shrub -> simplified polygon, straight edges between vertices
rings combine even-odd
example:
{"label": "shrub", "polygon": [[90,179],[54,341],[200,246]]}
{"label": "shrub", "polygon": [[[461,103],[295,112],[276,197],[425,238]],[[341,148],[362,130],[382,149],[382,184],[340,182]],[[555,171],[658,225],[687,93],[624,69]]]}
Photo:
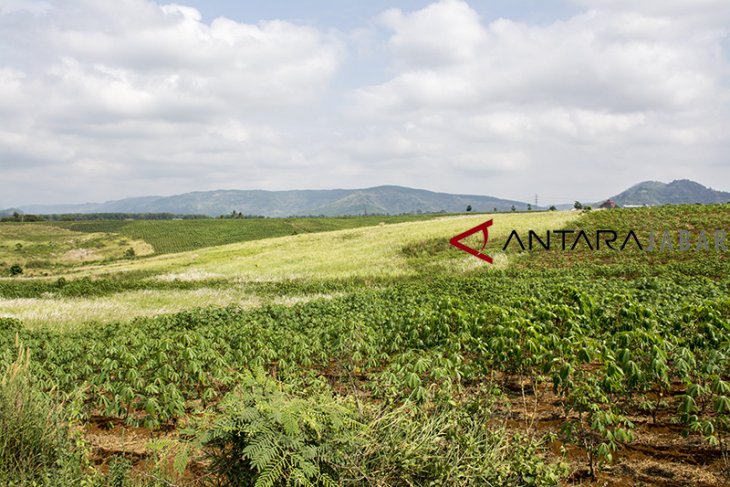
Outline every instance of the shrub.
{"label": "shrub", "polygon": [[355,420],[357,412],[349,404],[325,394],[299,398],[284,390],[285,386],[261,375],[249,377],[239,389],[225,398],[221,406],[223,413],[204,437],[214,477],[224,479],[224,485],[288,486],[295,485],[385,486],[442,485],[458,486],[479,485],[556,485],[568,471],[564,464],[547,462],[543,457],[544,446],[541,440],[508,435],[504,429],[490,426],[491,412],[483,398],[454,406],[418,406],[409,402],[399,406],[361,406],[360,421]]}
{"label": "shrub", "polygon": [[350,485],[371,485],[394,486],[433,485],[465,486],[478,485],[543,486],[556,485],[567,472],[567,467],[560,463],[551,463],[544,459],[541,453],[545,449],[541,440],[509,435],[503,428],[490,426],[489,410],[473,404],[463,404],[459,408],[447,407],[427,411],[407,403],[399,407],[382,412],[370,421],[359,449],[352,454],[355,469],[349,477],[354,480]]}
{"label": "shrub", "polygon": [[85,458],[82,441],[71,432],[68,413],[61,404],[54,404],[51,398],[36,387],[29,372],[30,356],[29,350],[19,345],[17,358],[14,363],[10,364],[0,379],[0,485],[78,485],[84,476]]}
{"label": "shrub", "polygon": [[355,438],[353,433],[358,426],[351,408],[328,395],[298,398],[283,390],[284,386],[260,373],[246,378],[240,388],[226,396],[221,405],[223,413],[203,439],[207,453],[211,459],[211,470],[227,485],[245,486],[336,485],[338,466],[345,462]]}
{"label": "shrub", "polygon": [[11,276],[14,276],[19,275],[23,273],[23,268],[18,263],[11,265],[11,266],[9,270]]}
{"label": "shrub", "polygon": [[130,461],[122,456],[117,455],[110,458],[108,471],[106,477],[106,484],[110,487],[123,487],[131,485],[132,481],[130,479],[130,473],[132,465]]}
{"label": "shrub", "polygon": [[30,260],[25,264],[27,269],[42,269],[51,267],[53,265],[50,261],[46,260]]}

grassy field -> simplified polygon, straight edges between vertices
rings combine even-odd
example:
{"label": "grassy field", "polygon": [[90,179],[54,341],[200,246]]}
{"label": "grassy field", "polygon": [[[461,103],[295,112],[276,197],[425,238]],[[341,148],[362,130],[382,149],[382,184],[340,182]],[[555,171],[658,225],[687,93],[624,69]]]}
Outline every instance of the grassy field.
{"label": "grassy field", "polygon": [[[158,289],[150,289],[143,285],[130,290],[121,283],[121,292],[104,296],[69,296],[52,287],[33,295],[14,296],[15,299],[0,299],[0,315],[21,319],[27,326],[60,325],[67,327],[88,322],[110,322],[125,318],[172,312],[199,306],[257,303],[247,290],[251,282],[303,280],[389,279],[416,275],[428,272],[462,271],[484,267],[499,269],[507,265],[508,257],[499,251],[494,254],[495,264],[490,266],[448,245],[449,237],[490,217],[486,215],[443,217],[423,222],[410,222],[334,231],[304,234],[232,244],[133,260],[129,259],[64,269],[57,275],[70,280],[86,277],[129,276],[133,280],[156,281]],[[494,246],[504,240],[512,227],[520,230],[558,228],[578,214],[568,212],[510,214],[499,217],[499,224],[489,233]],[[193,283],[186,289],[166,289],[164,284],[179,281]],[[432,242],[441,242],[439,246],[433,249]],[[426,248],[425,253],[419,254],[420,247]]]}
{"label": "grassy field", "polygon": [[[715,249],[656,253],[591,249],[522,251],[501,249],[513,228],[521,234],[561,229],[636,231],[644,239],[649,231],[713,231],[730,223],[730,205],[599,211],[447,216],[406,221],[376,219],[192,221],[215,231],[209,240],[188,239],[180,252],[171,252],[189,222],[93,222],[81,228],[39,225],[10,227],[1,241],[11,256],[20,228],[26,245],[56,239],[68,246],[84,237],[154,246],[155,254],[67,264],[52,260],[37,277],[30,272],[0,279],[0,364],[6,371],[0,387],[0,438],[19,438],[14,447],[0,441],[0,483],[13,479],[17,485],[382,485],[726,485],[730,480],[727,446],[730,438],[730,260],[726,251]],[[486,252],[496,260],[490,265],[448,245],[448,238],[493,217]],[[48,462],[12,463],[24,447]],[[148,240],[124,227],[148,228]],[[276,233],[295,221],[302,230]],[[35,407],[18,409],[19,397]],[[241,222],[241,233],[225,233]]]}
{"label": "grassy field", "polygon": [[53,222],[48,224],[77,232],[96,233],[114,233],[130,239],[146,241],[159,254],[180,252],[213,246],[296,234],[338,230],[375,225],[427,220],[433,219],[435,215],[402,215],[398,216],[373,216],[326,218],[263,218],[229,219],[156,220]]}
{"label": "grassy field", "polygon": [[6,273],[13,264],[17,264],[30,274],[46,273],[53,268],[67,268],[81,263],[106,261],[126,258],[131,249],[136,257],[154,253],[152,247],[144,241],[119,235],[99,232],[83,233],[43,224],[2,223],[0,227],[0,273]]}

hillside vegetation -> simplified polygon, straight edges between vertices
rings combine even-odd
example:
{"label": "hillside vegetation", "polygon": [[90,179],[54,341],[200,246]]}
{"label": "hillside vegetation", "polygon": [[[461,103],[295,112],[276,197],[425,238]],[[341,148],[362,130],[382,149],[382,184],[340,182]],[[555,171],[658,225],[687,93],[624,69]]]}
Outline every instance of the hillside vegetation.
{"label": "hillside vegetation", "polygon": [[329,216],[418,213],[463,212],[469,204],[476,211],[509,211],[513,205],[519,209],[526,209],[526,203],[498,198],[491,196],[451,194],[397,186],[380,186],[371,188],[351,189],[267,191],[261,190],[231,190],[201,191],[163,197],[149,197],[131,198],[114,201],[76,205],[31,205],[22,209],[29,213],[57,214],[62,213],[158,213],[221,215],[234,211],[249,215],[276,217],[305,216]]}
{"label": "hillside vegetation", "polygon": [[2,223],[0,227],[0,274],[5,274],[13,264],[17,264],[31,273],[54,267],[64,269],[83,263],[120,259],[131,254],[142,256],[152,254],[153,248],[143,240],[108,233],[96,232],[82,233],[42,224]]}
{"label": "hillside vegetation", "polygon": [[[79,265],[56,274],[68,282],[59,287],[56,282],[13,279],[0,280],[0,289],[8,299],[0,300],[0,314],[23,319],[28,325],[39,326],[50,323],[71,326],[90,321],[106,322],[118,320],[118,316],[146,316],[183,310],[194,306],[238,304],[248,306],[259,304],[262,300],[252,288],[256,283],[297,281],[326,283],[325,289],[332,288],[329,283],[357,279],[354,289],[362,285],[362,280],[378,281],[433,272],[460,271],[482,267],[486,264],[448,245],[448,238],[487,219],[487,215],[441,217],[421,222],[416,221],[265,239],[260,239],[184,252],[109,262],[99,265]],[[499,226],[490,232],[490,241],[497,249],[511,228],[557,228],[578,214],[550,212],[535,214],[509,214],[498,216]],[[185,235],[188,221],[173,221],[168,225],[164,222],[129,222],[137,228],[155,228],[146,223],[164,223],[155,235],[159,238],[167,237],[172,245]],[[319,229],[357,224],[360,217],[328,220],[292,220],[298,228]],[[201,228],[224,230],[235,226],[225,220],[201,221]],[[244,221],[246,230],[256,229],[254,222],[261,222],[264,227],[253,233],[260,238],[270,220]],[[99,226],[84,222],[83,226],[96,230],[113,230],[116,222],[104,222]],[[503,268],[509,259],[497,250],[494,268]],[[231,238],[221,231],[220,238]],[[365,222],[375,222],[368,217]]]}
{"label": "hillside vegetation", "polygon": [[116,233],[132,239],[144,240],[152,246],[156,254],[173,253],[232,243],[305,233],[311,233],[386,224],[433,219],[435,215],[401,215],[399,216],[372,216],[364,217],[264,219],[260,218],[224,219],[164,220],[53,222],[48,224],[80,232],[99,232]]}
{"label": "hillside vegetation", "polygon": [[684,179],[685,180],[675,180],[670,183],[664,183],[656,181],[647,181],[634,185],[621,193],[611,198],[620,206],[629,205],[645,205],[652,206],[672,204],[717,204],[730,202],[730,193],[711,189],[693,181]]}
{"label": "hillside vegetation", "polygon": [[[575,212],[461,216],[287,236],[59,270],[52,278],[4,278],[0,285],[0,366],[8,371],[0,389],[0,407],[23,394],[39,406],[0,428],[27,425],[21,446],[43,445],[36,462],[13,464],[10,447],[0,444],[0,482],[15,475],[25,485],[72,481],[89,485],[282,485],[402,486],[413,485],[726,485],[730,479],[727,456],[730,434],[730,284],[727,251],[667,252],[658,257],[641,251],[592,252],[588,249],[538,251],[500,250],[511,231],[611,228],[641,232],[680,228],[710,232],[727,225],[728,205]],[[496,260],[490,265],[448,245],[449,238],[493,216],[486,252]],[[46,440],[35,427],[45,417],[60,417],[58,434]],[[42,313],[66,306],[67,316]]]}

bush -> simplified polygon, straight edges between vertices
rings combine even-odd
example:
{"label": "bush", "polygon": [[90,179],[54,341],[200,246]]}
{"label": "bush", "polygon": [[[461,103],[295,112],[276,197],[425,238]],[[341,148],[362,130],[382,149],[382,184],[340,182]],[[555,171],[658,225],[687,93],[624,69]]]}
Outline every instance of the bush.
{"label": "bush", "polygon": [[108,471],[106,477],[106,484],[110,487],[124,487],[132,484],[132,480],[130,480],[130,473],[132,466],[131,462],[122,456],[112,456],[109,462]]}
{"label": "bush", "polygon": [[221,404],[223,413],[203,438],[211,463],[212,474],[226,485],[252,486],[329,485],[352,486],[481,485],[526,485],[539,486],[556,485],[568,470],[563,464],[551,463],[543,458],[544,447],[541,441],[508,434],[503,428],[490,427],[491,413],[482,401],[427,408],[408,403],[397,407],[364,406],[358,422],[355,408],[325,393],[299,398],[284,390],[285,386],[261,375],[245,379],[240,389],[228,395]]}
{"label": "bush", "polygon": [[25,264],[27,269],[42,269],[51,267],[53,265],[50,261],[46,260],[30,260]]}
{"label": "bush", "polygon": [[248,486],[337,485],[339,467],[344,463],[355,439],[354,431],[358,428],[352,409],[328,395],[320,395],[307,398],[298,398],[283,390],[284,386],[261,374],[245,378],[241,387],[224,398],[221,404],[222,415],[205,435],[204,442],[213,473],[227,485]]}
{"label": "bush", "polygon": [[9,270],[11,276],[14,276],[19,275],[23,273],[23,269],[22,269],[21,265],[16,263],[11,266]]}

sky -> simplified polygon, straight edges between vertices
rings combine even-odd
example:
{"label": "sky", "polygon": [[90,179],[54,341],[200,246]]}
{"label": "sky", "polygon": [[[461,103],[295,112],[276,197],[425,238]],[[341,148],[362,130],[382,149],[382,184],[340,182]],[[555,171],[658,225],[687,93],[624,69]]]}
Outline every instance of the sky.
{"label": "sky", "polygon": [[599,201],[644,180],[692,179],[716,189],[730,191],[730,0],[486,0],[478,1],[316,0],[286,1],[180,0],[179,4],[141,0],[0,0],[0,208],[37,204],[98,202],[129,197],[221,189],[305,189],[360,188],[391,184],[452,193],[488,195],[549,205],[574,201]]}

